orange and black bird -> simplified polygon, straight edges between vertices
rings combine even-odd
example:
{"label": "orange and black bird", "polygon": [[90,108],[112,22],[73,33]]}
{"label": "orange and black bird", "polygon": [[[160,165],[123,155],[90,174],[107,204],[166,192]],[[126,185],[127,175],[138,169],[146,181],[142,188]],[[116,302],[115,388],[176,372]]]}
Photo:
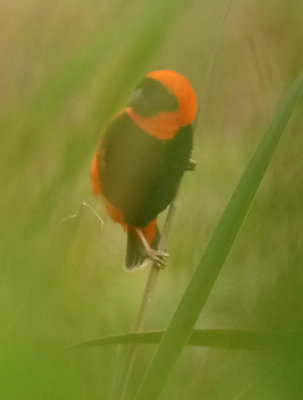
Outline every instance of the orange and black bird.
{"label": "orange and black bird", "polygon": [[168,254],[156,250],[159,236],[156,221],[158,214],[166,208],[173,199],[183,174],[188,169],[193,143],[193,134],[192,123],[196,115],[196,98],[193,90],[187,79],[177,72],[170,70],[161,70],[148,73],[141,81],[135,90],[126,107],[117,114],[106,130],[96,150],[91,167],[91,182],[94,195],[102,197],[107,212],[114,221],[122,225],[128,236],[126,262],[125,266],[128,271],[142,265],[148,257],[160,265],[164,264],[163,258]]}

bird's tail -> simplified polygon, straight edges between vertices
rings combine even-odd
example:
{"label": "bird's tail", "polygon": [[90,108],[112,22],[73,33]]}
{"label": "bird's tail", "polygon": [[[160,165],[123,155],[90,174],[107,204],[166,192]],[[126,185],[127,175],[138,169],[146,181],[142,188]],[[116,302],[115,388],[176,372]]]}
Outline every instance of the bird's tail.
{"label": "bird's tail", "polygon": [[[126,254],[125,269],[128,271],[143,267],[145,266],[147,260],[148,262],[148,257],[146,251],[144,247],[138,239],[132,232],[128,231],[127,236],[127,249]],[[152,249],[157,249],[158,244],[160,236],[159,231],[157,226],[155,236],[151,244]]]}

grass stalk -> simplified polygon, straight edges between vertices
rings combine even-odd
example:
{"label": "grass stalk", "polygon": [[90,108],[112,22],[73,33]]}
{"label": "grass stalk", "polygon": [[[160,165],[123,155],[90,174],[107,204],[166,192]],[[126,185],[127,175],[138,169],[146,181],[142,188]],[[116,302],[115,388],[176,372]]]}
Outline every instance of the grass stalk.
{"label": "grass stalk", "polygon": [[[143,327],[145,318],[148,312],[149,307],[159,275],[161,269],[157,265],[154,261],[150,267],[149,275],[148,276],[143,294],[140,308],[138,314],[134,329],[134,332],[141,332]],[[119,398],[121,400],[125,398],[128,385],[135,359],[137,348],[137,344],[131,344],[129,348],[126,356],[126,360],[121,382],[121,388]],[[165,251],[167,246],[167,242],[172,226],[173,221],[176,211],[177,193],[174,199],[170,204],[165,222],[162,231],[158,246],[158,250]]]}

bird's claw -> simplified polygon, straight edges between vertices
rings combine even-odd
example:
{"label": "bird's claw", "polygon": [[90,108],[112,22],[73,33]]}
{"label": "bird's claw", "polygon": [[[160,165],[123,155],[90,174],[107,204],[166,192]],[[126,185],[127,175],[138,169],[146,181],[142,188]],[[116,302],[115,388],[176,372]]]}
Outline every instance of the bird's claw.
{"label": "bird's claw", "polygon": [[156,264],[158,268],[162,268],[162,270],[165,266],[165,262],[164,258],[168,257],[169,255],[168,253],[163,251],[157,250],[151,248],[147,250],[148,258]]}
{"label": "bird's claw", "polygon": [[188,162],[188,164],[186,170],[189,171],[194,171],[196,168],[197,164],[195,160],[191,159]]}

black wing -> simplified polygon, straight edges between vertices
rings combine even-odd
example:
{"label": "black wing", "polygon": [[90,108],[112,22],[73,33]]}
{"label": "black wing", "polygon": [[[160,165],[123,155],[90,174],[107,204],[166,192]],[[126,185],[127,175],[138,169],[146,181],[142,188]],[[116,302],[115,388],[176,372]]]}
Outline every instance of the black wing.
{"label": "black wing", "polygon": [[192,147],[192,139],[193,135],[191,126],[184,127],[178,131],[172,139],[163,141],[156,139],[139,128],[125,112],[117,118],[110,126],[106,132],[102,141],[102,163],[100,159],[99,166],[102,192],[109,201],[124,212],[125,221],[130,224],[139,227],[145,226],[155,218],[160,212],[166,208],[174,196],[182,176],[188,164]]}

